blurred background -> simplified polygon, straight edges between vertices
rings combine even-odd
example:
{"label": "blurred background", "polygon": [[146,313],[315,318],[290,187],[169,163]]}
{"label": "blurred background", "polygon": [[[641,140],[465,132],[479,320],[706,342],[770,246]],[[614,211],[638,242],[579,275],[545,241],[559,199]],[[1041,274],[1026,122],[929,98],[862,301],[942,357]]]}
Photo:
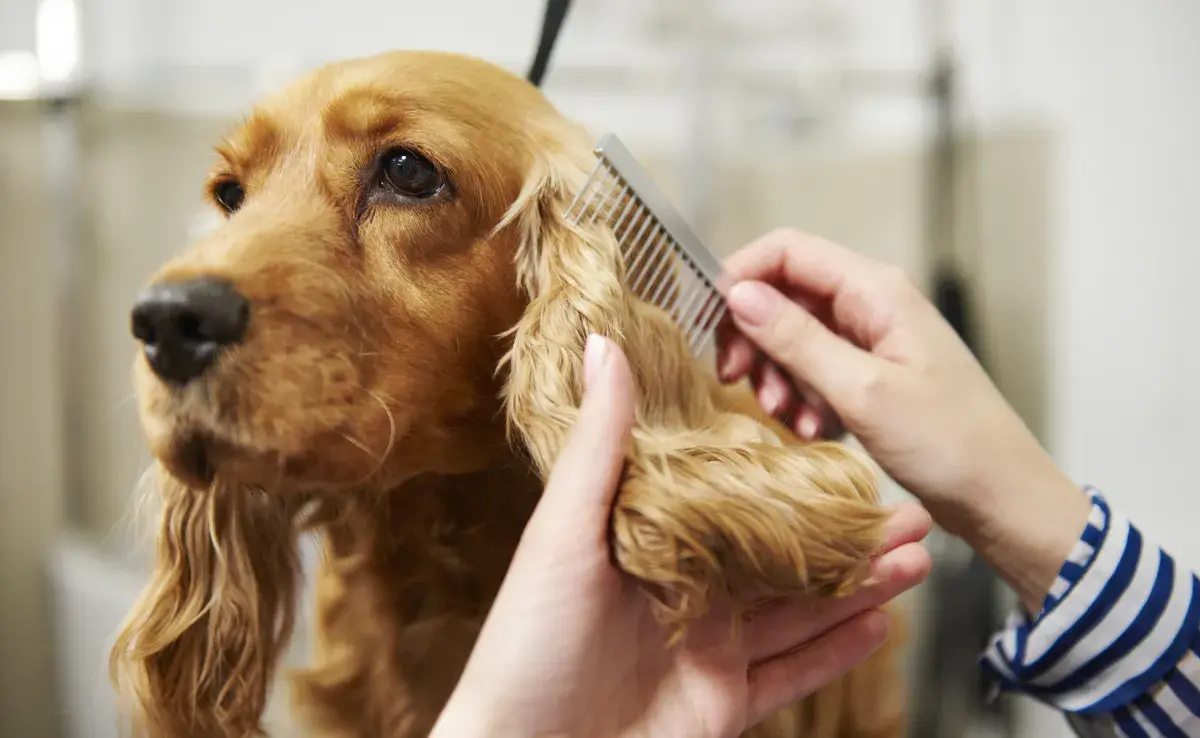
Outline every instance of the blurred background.
{"label": "blurred background", "polygon": [[[1200,442],[1200,360],[1194,326],[1200,307],[1200,4],[1187,0],[942,0],[575,0],[544,84],[555,104],[599,133],[617,131],[714,249],[724,254],[772,227],[796,226],[900,264],[932,292],[941,266],[954,267],[969,288],[971,339],[995,380],[1066,469],[1081,483],[1095,483],[1185,564],[1200,566],[1198,483],[1190,466]],[[542,0],[342,0],[334,4],[297,0],[0,0],[0,534],[0,737],[115,737],[104,659],[109,639],[145,576],[145,549],[131,537],[131,507],[147,464],[132,405],[128,308],[143,278],[207,222],[199,188],[217,137],[255,98],[319,63],[396,48],[432,48],[472,52],[523,74],[531,60],[543,11]],[[914,736],[1069,736],[1059,717],[1026,701],[987,703],[975,677],[975,657],[1009,600],[955,543],[935,536],[936,575],[904,602],[914,612]],[[276,705],[271,719],[290,737],[285,708]]]}

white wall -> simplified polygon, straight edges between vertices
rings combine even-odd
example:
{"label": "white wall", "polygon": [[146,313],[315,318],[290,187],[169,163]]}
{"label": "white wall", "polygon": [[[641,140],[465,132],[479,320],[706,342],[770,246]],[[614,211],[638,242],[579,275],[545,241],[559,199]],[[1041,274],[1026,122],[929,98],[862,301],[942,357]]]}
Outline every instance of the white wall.
{"label": "white wall", "polygon": [[1200,488],[1192,463],[1200,433],[1194,421],[1200,411],[1200,393],[1194,383],[1200,363],[1193,320],[1200,311],[1200,296],[1193,283],[1200,275],[1200,180],[1196,179],[1200,158],[1200,44],[1200,6],[1188,0],[1135,3],[1082,1],[1056,3],[1053,11],[1029,1],[1025,26],[1030,50],[1019,73],[1032,101],[1051,112],[1061,131],[1064,148],[1058,172],[1059,226],[1055,284],[1059,284],[1053,387],[1053,444],[1061,460],[1080,480],[1094,481],[1188,562],[1200,565],[1200,541],[1194,534]]}

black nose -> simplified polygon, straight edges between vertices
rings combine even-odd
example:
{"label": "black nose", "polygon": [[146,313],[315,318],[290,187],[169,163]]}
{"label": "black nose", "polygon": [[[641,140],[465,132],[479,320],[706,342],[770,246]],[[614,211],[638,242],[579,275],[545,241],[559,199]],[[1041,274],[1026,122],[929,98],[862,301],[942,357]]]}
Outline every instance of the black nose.
{"label": "black nose", "polygon": [[192,281],[160,284],[147,289],[138,296],[132,312],[132,333],[143,345],[144,354],[153,370],[162,380],[183,385],[202,375],[212,362],[221,348],[239,342],[245,333],[249,317],[249,303],[229,282],[213,279],[200,279]]}

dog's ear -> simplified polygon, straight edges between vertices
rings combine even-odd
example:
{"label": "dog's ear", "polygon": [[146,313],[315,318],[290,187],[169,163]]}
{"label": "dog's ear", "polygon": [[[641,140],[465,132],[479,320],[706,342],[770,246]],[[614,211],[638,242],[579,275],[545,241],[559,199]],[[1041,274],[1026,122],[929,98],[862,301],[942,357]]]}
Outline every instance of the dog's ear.
{"label": "dog's ear", "polygon": [[521,192],[498,227],[516,228],[518,245],[516,255],[518,283],[530,301],[519,322],[511,329],[512,345],[501,366],[509,371],[504,392],[509,430],[528,451],[541,476],[546,476],[582,399],[582,352],[588,330],[601,332],[620,342],[623,328],[628,323],[617,244],[610,231],[587,214],[582,218],[570,218],[565,213],[586,179],[589,151],[582,138],[570,145],[559,139],[537,151]]}
{"label": "dog's ear", "polygon": [[119,693],[129,704],[135,734],[159,738],[239,738],[262,735],[261,719],[270,693],[277,663],[293,630],[300,569],[298,550],[299,504],[255,490],[226,488],[191,489],[160,468],[160,511],[153,576],[120,631],[110,657],[111,674]]}
{"label": "dog's ear", "polygon": [[[626,471],[612,518],[613,550],[620,567],[640,580],[656,602],[661,620],[681,626],[705,612],[713,597],[841,591],[859,581],[880,543],[885,513],[879,508],[874,474],[863,458],[841,444],[785,446],[774,432],[751,417],[723,408],[721,387],[693,358],[683,332],[666,312],[633,298],[627,289],[620,245],[602,216],[585,208],[568,212],[593,163],[589,146],[576,144],[568,148],[550,146],[532,168],[524,189],[503,223],[519,230],[518,273],[530,303],[512,331],[512,345],[506,357],[505,403],[511,436],[527,451],[537,471],[546,478],[576,419],[583,395],[582,355],[588,333],[601,333],[620,345],[631,363],[637,401],[636,420]],[[588,205],[621,213],[624,204],[603,202]]]}
{"label": "dog's ear", "polygon": [[[582,356],[588,333],[600,333],[622,346],[629,357],[639,396],[637,429],[667,421],[682,429],[702,425],[715,411],[708,378],[698,372],[683,342],[682,334],[664,313],[631,299],[625,285],[625,269],[621,248],[603,213],[624,209],[625,201],[576,199],[596,161],[586,136],[575,128],[557,131],[536,155],[521,193],[499,226],[518,230],[517,267],[518,283],[530,301],[511,333],[512,344],[501,365],[508,373],[503,395],[510,433],[529,453],[540,475],[546,476],[577,414],[583,393]],[[655,239],[655,229],[643,229],[640,215],[625,224],[626,229],[642,232],[645,240]]]}

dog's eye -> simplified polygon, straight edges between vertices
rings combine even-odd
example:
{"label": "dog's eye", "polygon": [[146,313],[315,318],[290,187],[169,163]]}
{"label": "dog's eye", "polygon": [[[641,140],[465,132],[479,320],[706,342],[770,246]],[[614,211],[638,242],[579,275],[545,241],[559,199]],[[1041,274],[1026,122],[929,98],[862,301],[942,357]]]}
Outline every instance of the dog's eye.
{"label": "dog's eye", "polygon": [[213,196],[220,206],[225,209],[227,213],[232,213],[240,208],[245,198],[245,192],[243,186],[235,180],[225,180],[216,184],[213,188]]}
{"label": "dog's eye", "polygon": [[382,177],[384,182],[403,196],[421,199],[432,197],[442,189],[444,183],[441,174],[431,162],[420,155],[408,150],[398,149],[385,154],[382,164]]}

